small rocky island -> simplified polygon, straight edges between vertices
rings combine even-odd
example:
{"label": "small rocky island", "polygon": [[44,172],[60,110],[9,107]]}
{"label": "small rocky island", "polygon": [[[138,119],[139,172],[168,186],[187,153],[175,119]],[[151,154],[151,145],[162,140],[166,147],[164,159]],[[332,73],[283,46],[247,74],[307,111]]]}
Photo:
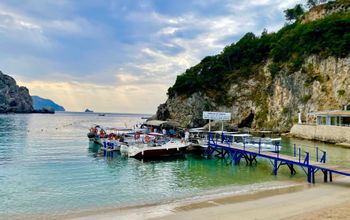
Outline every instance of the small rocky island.
{"label": "small rocky island", "polygon": [[34,110],[31,96],[29,95],[29,91],[26,87],[20,86],[17,85],[15,80],[11,77],[7,75],[3,74],[0,70],[0,113],[32,113]]}

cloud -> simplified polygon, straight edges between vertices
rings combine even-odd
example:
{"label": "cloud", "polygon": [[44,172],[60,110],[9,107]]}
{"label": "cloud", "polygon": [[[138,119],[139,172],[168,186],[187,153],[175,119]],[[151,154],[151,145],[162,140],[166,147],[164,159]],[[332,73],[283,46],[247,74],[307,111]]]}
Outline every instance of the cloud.
{"label": "cloud", "polygon": [[[118,86],[108,86],[98,85],[90,83],[70,82],[34,81],[26,82],[18,81],[18,84],[27,86],[30,90],[30,95],[37,95],[52,99],[56,102],[66,107],[71,111],[83,111],[87,108],[90,108],[97,112],[110,112],[133,113],[154,113],[154,106],[159,105],[160,101],[165,101],[166,94],[158,92],[167,88],[162,84],[154,84],[139,86],[130,86],[126,85]],[[136,104],[139,108],[135,108]]]}
{"label": "cloud", "polygon": [[[155,112],[157,105],[165,100],[167,88],[173,84],[177,76],[206,56],[217,54],[227,45],[237,41],[247,32],[261,33],[264,28],[274,32],[284,25],[283,10],[301,1],[297,0],[244,0],[240,1],[224,0],[212,0],[204,1],[198,0],[158,1],[152,0],[135,2],[130,0],[110,1],[73,1],[25,0],[19,5],[9,0],[5,0],[0,3],[0,31],[1,35],[0,48],[3,52],[0,56],[2,70],[20,80],[22,84],[29,87],[32,94],[44,96],[56,100],[70,110],[83,110],[88,107],[101,111],[144,112]],[[110,101],[111,97],[118,100],[118,105]],[[106,99],[106,93],[111,95]]]}

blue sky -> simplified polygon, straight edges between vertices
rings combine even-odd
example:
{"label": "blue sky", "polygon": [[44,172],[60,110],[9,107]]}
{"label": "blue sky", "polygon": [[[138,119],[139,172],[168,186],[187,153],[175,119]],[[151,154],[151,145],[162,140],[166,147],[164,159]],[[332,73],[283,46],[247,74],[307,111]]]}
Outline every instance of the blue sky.
{"label": "blue sky", "polygon": [[227,45],[237,41],[247,32],[261,33],[265,27],[269,32],[279,30],[284,24],[283,10],[293,6],[302,0],[191,0],[84,0],[1,0],[0,5],[0,69],[6,74],[13,76],[20,84],[28,87],[31,94],[52,99],[72,111],[83,111],[86,107],[103,112],[137,112],[154,113],[158,105],[166,100],[166,90],[174,83],[176,76],[197,63],[205,56],[217,54]]}

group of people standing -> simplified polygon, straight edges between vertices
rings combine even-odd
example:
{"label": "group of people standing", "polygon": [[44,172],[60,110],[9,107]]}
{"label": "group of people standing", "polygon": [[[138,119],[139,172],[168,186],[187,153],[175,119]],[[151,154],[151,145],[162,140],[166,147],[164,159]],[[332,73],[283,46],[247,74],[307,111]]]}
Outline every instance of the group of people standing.
{"label": "group of people standing", "polygon": [[[171,138],[177,137],[182,139],[187,142],[189,141],[190,135],[189,130],[187,129],[184,131],[178,131],[176,135],[174,128],[167,129],[163,128],[161,131],[161,132],[164,137],[169,136]],[[158,133],[158,132],[157,128],[155,128],[151,127],[150,132],[154,132]]]}
{"label": "group of people standing", "polygon": [[[175,130],[172,128],[171,128],[168,130],[164,128],[161,130],[162,135],[163,133],[163,136],[167,136],[169,135],[171,137],[175,137]],[[154,132],[156,133],[160,133],[160,132],[158,132],[158,129],[156,128],[151,127],[150,130],[150,132]]]}

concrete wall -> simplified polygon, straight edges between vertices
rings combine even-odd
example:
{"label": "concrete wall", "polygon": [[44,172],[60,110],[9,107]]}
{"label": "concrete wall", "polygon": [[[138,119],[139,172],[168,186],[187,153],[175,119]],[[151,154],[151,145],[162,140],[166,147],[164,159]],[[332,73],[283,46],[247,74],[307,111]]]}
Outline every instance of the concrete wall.
{"label": "concrete wall", "polygon": [[306,139],[324,141],[332,143],[350,143],[350,127],[331,126],[323,125],[316,125],[297,124],[292,127],[290,134],[293,136],[298,137]]}

